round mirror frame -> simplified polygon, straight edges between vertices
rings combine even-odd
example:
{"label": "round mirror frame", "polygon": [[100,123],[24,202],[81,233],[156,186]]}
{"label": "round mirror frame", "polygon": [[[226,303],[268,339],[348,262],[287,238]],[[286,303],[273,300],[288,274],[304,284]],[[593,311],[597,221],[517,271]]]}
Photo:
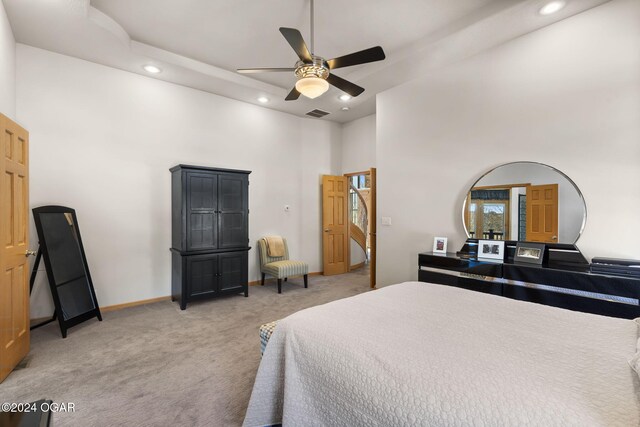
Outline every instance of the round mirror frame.
{"label": "round mirror frame", "polygon": [[[576,183],[568,176],[561,171],[549,165],[540,162],[524,161],[516,161],[498,165],[481,175],[472,185],[466,193],[468,195],[475,186],[485,177],[497,169],[508,165],[517,164],[533,164],[542,166],[548,168],[564,177],[567,181],[571,183],[575,189],[583,204],[584,210],[582,223],[578,234],[573,242],[567,244],[571,244],[575,245],[581,236],[586,226],[587,214],[587,206],[583,195]],[[467,238],[470,238],[469,232],[466,226],[465,219],[465,210],[467,202],[467,197],[466,195],[463,202],[461,218],[464,230]],[[566,242],[557,242],[560,243],[568,243]]]}

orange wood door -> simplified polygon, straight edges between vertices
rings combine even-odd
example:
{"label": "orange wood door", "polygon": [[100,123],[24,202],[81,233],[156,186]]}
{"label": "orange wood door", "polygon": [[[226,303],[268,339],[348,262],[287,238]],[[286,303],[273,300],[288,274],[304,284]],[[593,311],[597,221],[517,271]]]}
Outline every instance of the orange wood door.
{"label": "orange wood door", "polygon": [[0,179],[0,233],[3,243],[0,248],[0,382],[4,380],[14,368],[29,352],[29,270],[26,256],[29,242],[28,233],[28,132],[5,116],[0,115],[0,166],[2,175]]}
{"label": "orange wood door", "polygon": [[370,168],[370,203],[371,205],[369,214],[370,230],[370,286],[372,289],[376,287],[376,269],[377,255],[376,248],[377,242],[376,238],[377,226],[377,173],[376,168]]}
{"label": "orange wood door", "polygon": [[558,239],[558,184],[550,184],[548,185],[533,185],[527,186],[526,195],[526,240],[536,242],[557,243]]}
{"label": "orange wood door", "polygon": [[336,176],[324,175],[322,182],[323,236],[323,275],[330,275],[340,274],[348,272],[349,262],[348,258],[349,252],[349,237],[348,233],[349,227],[347,207],[348,205],[348,178],[343,176]]}

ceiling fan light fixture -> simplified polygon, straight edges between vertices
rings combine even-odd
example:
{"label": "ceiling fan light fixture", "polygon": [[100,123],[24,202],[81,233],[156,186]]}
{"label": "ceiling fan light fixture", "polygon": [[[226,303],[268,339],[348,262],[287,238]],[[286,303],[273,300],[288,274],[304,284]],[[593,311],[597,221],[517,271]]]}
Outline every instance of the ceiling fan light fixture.
{"label": "ceiling fan light fixture", "polygon": [[300,78],[296,83],[295,87],[297,91],[308,98],[313,99],[325,93],[329,88],[329,83],[325,80],[321,78],[313,76]]}
{"label": "ceiling fan light fixture", "polygon": [[[334,69],[348,67],[384,60],[386,57],[382,48],[377,46],[331,59],[327,61],[322,57],[313,54],[314,50],[314,0],[310,0],[311,20],[311,42],[309,50],[300,31],[294,28],[280,27],[280,32],[299,58],[294,68],[243,68],[236,71],[246,74],[265,72],[287,72],[293,70],[298,80],[293,88],[285,98],[285,101],[296,101],[301,95],[313,99],[325,93],[331,85],[353,97],[360,95],[365,89],[330,72]],[[345,96],[341,100],[346,101]]]}

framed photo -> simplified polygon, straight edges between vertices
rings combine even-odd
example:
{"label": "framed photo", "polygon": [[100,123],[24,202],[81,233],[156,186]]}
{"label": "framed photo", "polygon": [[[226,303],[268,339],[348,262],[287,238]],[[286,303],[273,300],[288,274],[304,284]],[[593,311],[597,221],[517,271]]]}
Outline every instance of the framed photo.
{"label": "framed photo", "polygon": [[497,240],[478,240],[478,258],[490,259],[504,261],[505,242]]}
{"label": "framed photo", "polygon": [[447,238],[445,237],[434,237],[433,249],[433,253],[440,254],[446,254],[447,250]]}
{"label": "framed photo", "polygon": [[542,243],[518,242],[515,251],[514,258],[514,262],[519,262],[535,264],[541,265],[543,261],[546,245]]}

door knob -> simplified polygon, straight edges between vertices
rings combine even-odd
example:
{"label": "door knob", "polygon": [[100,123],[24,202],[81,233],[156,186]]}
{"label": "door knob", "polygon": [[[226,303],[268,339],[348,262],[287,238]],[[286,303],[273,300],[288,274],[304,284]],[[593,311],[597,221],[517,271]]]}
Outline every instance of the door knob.
{"label": "door knob", "polygon": [[327,232],[330,232],[330,229],[326,229],[323,231]]}
{"label": "door knob", "polygon": [[552,236],[553,241],[554,240],[557,240],[557,236],[553,235],[555,236]]}
{"label": "door knob", "polygon": [[31,256],[36,256],[37,252],[35,251],[30,250],[26,250],[25,253],[25,255],[26,257]]}

